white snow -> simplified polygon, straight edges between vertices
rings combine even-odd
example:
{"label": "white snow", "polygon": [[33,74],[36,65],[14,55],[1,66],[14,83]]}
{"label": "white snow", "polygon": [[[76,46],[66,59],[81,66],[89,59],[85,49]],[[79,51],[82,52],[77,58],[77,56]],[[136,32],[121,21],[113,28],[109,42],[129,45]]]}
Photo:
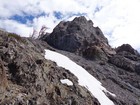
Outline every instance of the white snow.
{"label": "white snow", "polygon": [[72,73],[78,78],[79,85],[86,87],[92,94],[95,98],[97,98],[101,105],[114,105],[114,103],[106,96],[104,92],[106,92],[111,93],[109,92],[103,87],[99,81],[85,70],[85,69],[78,65],[67,57],[63,55],[53,51],[46,49],[45,52],[45,58],[49,60],[51,60],[57,63],[57,65],[64,68],[69,70]]}
{"label": "white snow", "polygon": [[60,80],[62,84],[67,84],[69,86],[73,85],[73,81],[72,83],[69,79],[62,79]]}

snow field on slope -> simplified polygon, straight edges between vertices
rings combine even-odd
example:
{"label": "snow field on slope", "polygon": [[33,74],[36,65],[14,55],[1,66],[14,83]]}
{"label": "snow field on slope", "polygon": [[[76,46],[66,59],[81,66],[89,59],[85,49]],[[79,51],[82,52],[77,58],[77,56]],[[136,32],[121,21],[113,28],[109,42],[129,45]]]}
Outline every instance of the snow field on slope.
{"label": "snow field on slope", "polygon": [[45,58],[52,61],[56,62],[57,65],[64,68],[68,70],[75,75],[78,79],[79,86],[80,85],[86,87],[92,94],[95,98],[97,98],[101,105],[114,105],[114,103],[106,96],[104,92],[111,93],[109,92],[103,87],[99,81],[85,70],[85,69],[78,65],[67,57],[59,53],[46,49],[45,52]]}

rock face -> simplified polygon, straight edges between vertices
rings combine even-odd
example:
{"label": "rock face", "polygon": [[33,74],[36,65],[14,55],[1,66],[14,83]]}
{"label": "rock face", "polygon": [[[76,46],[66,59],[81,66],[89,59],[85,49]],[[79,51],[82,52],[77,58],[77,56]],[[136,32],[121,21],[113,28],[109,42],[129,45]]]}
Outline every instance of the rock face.
{"label": "rock face", "polygon": [[5,91],[8,86],[8,83],[6,75],[6,70],[5,70],[3,62],[0,60],[0,100],[3,100],[5,97]]}
{"label": "rock face", "polygon": [[[76,18],[72,21],[64,22],[64,21],[59,23],[54,29],[52,33],[47,37],[45,38],[46,39],[42,38],[46,41],[52,46],[58,49],[67,51],[77,53],[80,55],[82,55],[86,58],[91,59],[96,59],[96,53],[98,51],[102,53],[102,55],[97,56],[101,58],[102,59],[107,59],[106,54],[107,51],[109,51],[111,52],[112,50],[108,44],[108,41],[104,36],[102,32],[99,27],[95,27],[94,28],[93,23],[90,19],[88,22],[85,17],[81,16]],[[109,54],[108,52],[107,54]]]}
{"label": "rock face", "polygon": [[117,47],[119,48],[114,49],[116,50],[116,55],[112,56],[109,61],[113,64],[116,65],[116,66],[131,72],[135,72],[139,74],[139,72],[140,68],[139,70],[140,61],[139,63],[140,59],[139,54],[136,50],[131,47],[131,45],[127,44],[122,44],[124,45]]}
{"label": "rock face", "polygon": [[[22,38],[18,35],[6,32],[0,31],[0,105],[100,105],[100,104],[97,99],[94,98],[87,89],[78,85],[78,81],[76,77],[71,73],[63,68],[58,67],[54,62],[47,60],[44,57],[44,50],[45,48],[49,48],[47,44],[47,43],[38,40],[34,40],[27,38]],[[60,79],[68,79],[72,81],[73,85],[72,86],[68,86],[64,84],[61,83]]]}
{"label": "rock face", "polygon": [[62,21],[54,28],[53,32],[48,35],[45,35],[41,40],[45,41],[50,45],[55,48],[61,50],[61,52],[83,67],[91,74],[95,77],[102,82],[103,86],[105,86],[108,90],[116,95],[116,97],[109,96],[111,100],[113,100],[114,104],[117,105],[139,105],[140,103],[140,54],[128,44],[124,44],[121,46],[115,49],[111,48],[99,27],[95,27],[93,26],[93,22],[90,20],[86,20],[86,18],[82,16],[83,17],[78,17],[71,21],[66,22]]}
{"label": "rock face", "polygon": [[125,52],[135,55],[139,56],[139,54],[136,50],[132,48],[132,46],[128,44],[123,44],[123,45],[118,47],[117,49],[116,47],[116,52],[118,53]]}

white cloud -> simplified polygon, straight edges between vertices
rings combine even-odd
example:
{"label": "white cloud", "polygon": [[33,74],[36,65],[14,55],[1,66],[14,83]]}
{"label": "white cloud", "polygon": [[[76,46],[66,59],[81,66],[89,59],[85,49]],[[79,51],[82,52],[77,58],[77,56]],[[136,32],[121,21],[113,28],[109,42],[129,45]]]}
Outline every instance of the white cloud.
{"label": "white cloud", "polygon": [[48,32],[52,32],[53,29],[60,21],[56,19],[53,15],[53,14],[48,15],[50,16],[42,16],[38,18],[35,18],[33,21],[34,24],[33,25],[36,30],[39,31],[42,26],[44,25],[48,27],[48,29],[49,27]]}
{"label": "white cloud", "polygon": [[[24,0],[24,2],[21,2],[21,0],[14,0],[14,2],[10,0],[0,0],[0,12],[0,23],[1,23],[0,27],[5,29],[9,31],[17,32],[18,34],[25,35],[30,34],[32,30],[32,27],[34,27],[38,30],[40,29],[43,24],[44,26],[44,24],[50,28],[48,31],[51,32],[54,27],[58,24],[58,22],[64,19],[67,20],[71,20],[71,19],[76,16],[69,17],[72,15],[70,14],[86,13],[87,18],[88,18],[92,19],[96,27],[98,25],[109,40],[110,44],[114,47],[118,46],[124,43],[128,43],[132,45],[132,46],[136,48],[140,48],[140,40],[139,42],[140,35],[139,37],[140,31],[139,29],[140,25],[140,12],[139,14],[140,6],[140,1],[138,0],[108,0]],[[21,15],[19,16],[30,15],[34,16],[36,17],[32,20],[34,21],[29,21],[25,24],[19,23],[14,20],[9,20],[9,16],[10,17],[15,15]],[[58,11],[62,13],[63,14],[63,18],[58,20],[53,14],[54,11]],[[41,14],[44,13],[43,17],[39,14]],[[8,25],[11,24],[11,26]]]}
{"label": "white cloud", "polygon": [[[7,17],[17,14],[23,15],[22,14],[24,13],[32,15],[37,15],[40,11],[41,13],[41,8],[39,6],[39,2],[41,1],[37,0],[24,0],[24,2],[21,2],[21,0],[14,0],[14,2],[10,0],[4,0],[6,1],[0,0],[1,4],[0,3],[0,7],[2,10],[7,11],[7,13],[1,12],[0,15],[1,16],[6,16],[4,17],[8,16]],[[6,13],[6,14],[8,15],[3,15]]]}
{"label": "white cloud", "polygon": [[28,37],[30,34],[31,32],[32,34],[32,29],[33,31],[32,27],[28,27],[27,25],[21,24],[13,20],[2,20],[4,21],[0,21],[0,27],[9,31],[9,32],[13,32],[18,34],[22,36]]}
{"label": "white cloud", "polygon": [[[139,41],[140,35],[139,37],[140,31],[139,29],[140,25],[140,19],[139,21],[140,15],[139,11],[140,9],[140,1],[138,0],[119,0],[111,0],[110,4],[109,5],[104,7],[101,11],[95,14],[95,19],[97,23],[101,28],[106,35],[107,36],[109,37],[110,43],[113,47],[119,46],[120,45],[124,43],[128,43],[132,45],[133,47],[138,48],[140,47],[140,43]],[[108,35],[111,34],[111,36]]]}

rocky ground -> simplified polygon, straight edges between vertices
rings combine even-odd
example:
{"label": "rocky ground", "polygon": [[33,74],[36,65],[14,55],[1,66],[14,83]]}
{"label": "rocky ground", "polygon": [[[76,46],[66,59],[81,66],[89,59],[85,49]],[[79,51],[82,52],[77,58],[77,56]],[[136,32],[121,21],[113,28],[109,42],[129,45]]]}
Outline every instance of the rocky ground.
{"label": "rocky ground", "polygon": [[52,46],[60,50],[59,52],[64,54],[83,67],[90,73],[95,77],[98,78],[107,89],[117,95],[115,96],[117,97],[110,97],[114,102],[117,105],[140,105],[140,54],[128,44],[124,44],[121,46],[115,49],[111,48],[112,47],[108,44],[108,40],[104,37],[102,31],[97,27],[92,26],[94,25],[92,21],[86,19],[84,16],[76,18],[72,21],[64,22],[60,22],[55,28],[52,33],[48,35],[48,34],[44,37],[42,37],[42,39]]}
{"label": "rocky ground", "polygon": [[[45,52],[44,49],[48,48],[52,49],[47,44],[47,43],[37,40],[33,40],[28,38],[22,38],[19,36],[15,34],[2,31],[0,31],[0,105],[100,105],[97,100],[93,97],[91,95],[89,91],[85,88],[78,85],[77,78],[71,73],[63,68],[58,67],[54,62],[47,60],[44,57]],[[71,80],[74,84],[73,86],[68,86],[60,82],[60,79],[67,79]]]}
{"label": "rocky ground", "polygon": [[[60,22],[54,29],[52,33],[48,33],[44,35],[39,39],[23,38],[16,34],[10,33],[4,31],[0,31],[0,105],[100,105],[97,99],[93,97],[89,91],[85,87],[81,87],[78,83],[77,77],[67,70],[63,68],[57,66],[56,63],[45,59],[44,56],[45,52],[44,49],[50,49],[57,52],[61,53],[67,56],[78,64],[85,68],[88,72],[98,79],[102,83],[105,88],[116,95],[116,97],[112,97],[111,95],[107,94],[108,97],[113,101],[115,105],[140,105],[140,54],[135,50],[128,44],[125,44],[115,49],[111,48],[111,47],[108,43],[108,41],[103,34],[99,27],[94,27],[94,23],[90,20],[86,20],[84,16],[76,18],[72,21],[65,22],[65,21]],[[61,83],[60,79],[68,79],[72,81],[74,85],[70,86]]]}

